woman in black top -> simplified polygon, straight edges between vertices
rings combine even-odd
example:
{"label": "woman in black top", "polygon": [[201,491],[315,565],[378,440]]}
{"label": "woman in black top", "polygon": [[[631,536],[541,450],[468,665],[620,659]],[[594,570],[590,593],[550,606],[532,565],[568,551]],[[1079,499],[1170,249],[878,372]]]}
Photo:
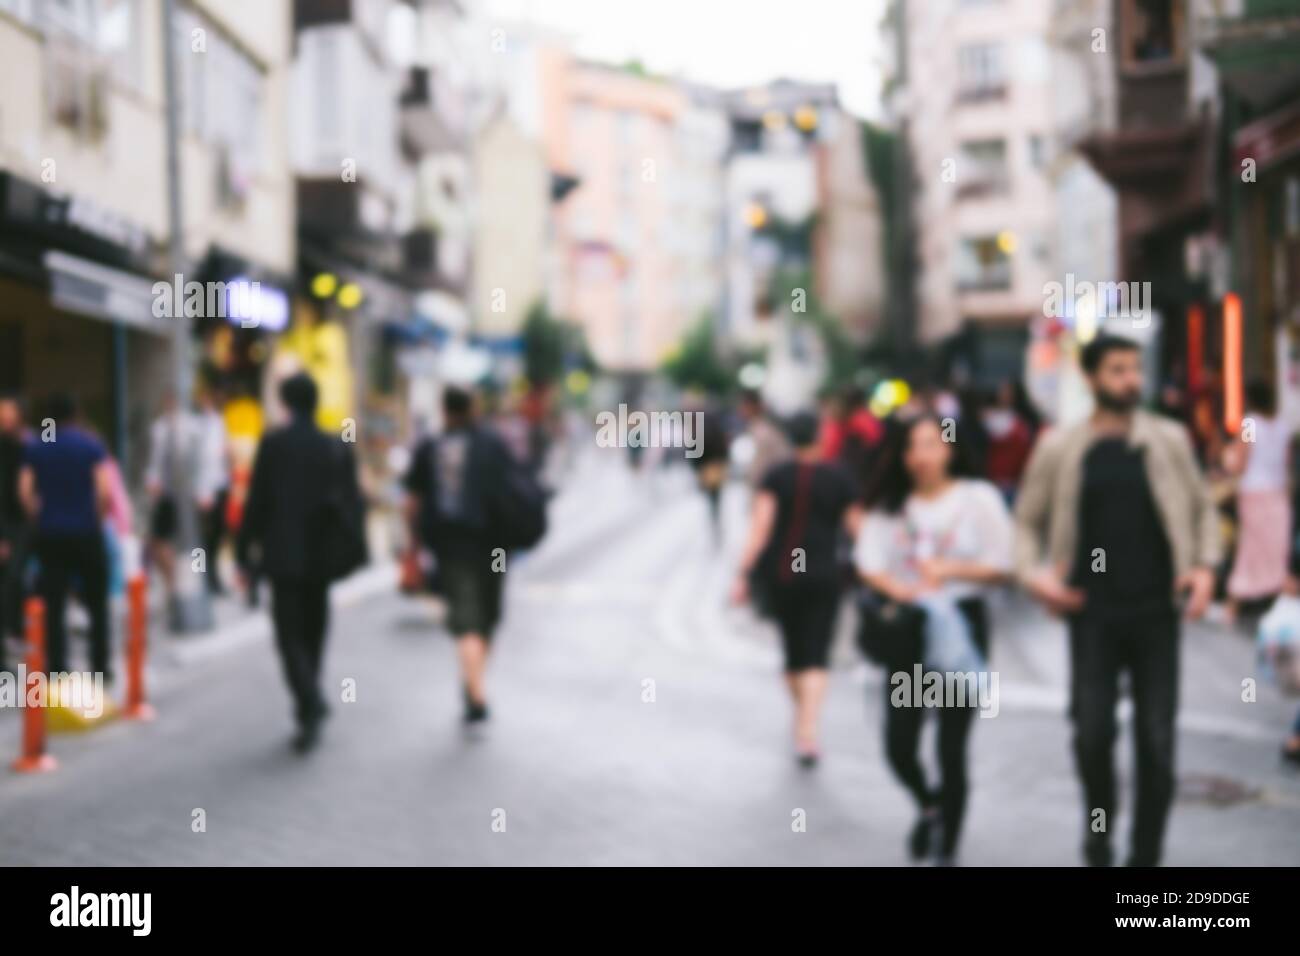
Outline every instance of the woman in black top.
{"label": "woman in black top", "polygon": [[761,598],[780,628],[784,645],[786,681],[795,707],[795,744],[797,760],[805,767],[815,766],[818,756],[818,723],[828,681],[828,658],[842,587],[836,554],[842,528],[852,537],[856,530],[858,515],[853,478],[838,465],[820,460],[817,444],[818,424],[814,416],[802,413],[792,420],[789,431],[796,457],[773,467],[764,478],[754,498],[752,522],[732,597],[740,603],[749,597],[751,582],[761,589]]}

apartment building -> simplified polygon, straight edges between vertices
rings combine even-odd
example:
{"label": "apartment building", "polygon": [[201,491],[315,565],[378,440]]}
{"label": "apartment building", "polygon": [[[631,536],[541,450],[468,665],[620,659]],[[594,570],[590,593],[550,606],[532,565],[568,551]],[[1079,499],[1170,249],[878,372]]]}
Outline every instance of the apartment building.
{"label": "apartment building", "polygon": [[893,29],[900,30],[909,75],[890,99],[895,112],[908,116],[907,134],[914,175],[913,217],[917,236],[917,341],[930,347],[946,342],[957,373],[987,384],[1020,374],[1032,324],[1043,314],[1044,286],[1076,268],[1096,282],[1107,278],[1106,251],[1085,238],[1083,251],[1068,245],[1069,237],[1097,234],[1096,224],[1083,217],[1106,218],[1113,200],[1101,179],[1081,173],[1061,128],[1077,122],[1075,105],[1063,99],[1057,85],[1068,80],[1053,44],[1055,5],[1037,0],[898,0],[892,11]]}
{"label": "apartment building", "polygon": [[579,183],[557,213],[556,229],[559,313],[581,325],[596,360],[605,368],[622,373],[643,373],[655,369],[685,330],[690,315],[677,292],[680,256],[672,247],[678,209],[672,184],[680,182],[677,124],[686,107],[686,98],[678,85],[646,76],[633,70],[561,57],[544,76],[556,86],[545,95],[546,120],[553,167],[569,171]]}
{"label": "apartment building", "polygon": [[[30,395],[73,389],[131,475],[143,464],[143,435],[167,383],[172,318],[154,314],[153,282],[173,279],[167,250],[168,230],[162,0],[0,0],[0,380]],[[294,264],[294,201],[285,128],[287,77],[292,35],[289,6],[248,0],[196,0],[176,5],[176,66],[181,122],[180,166],[186,281],[224,281],[240,276],[261,280],[269,298],[281,290]]]}

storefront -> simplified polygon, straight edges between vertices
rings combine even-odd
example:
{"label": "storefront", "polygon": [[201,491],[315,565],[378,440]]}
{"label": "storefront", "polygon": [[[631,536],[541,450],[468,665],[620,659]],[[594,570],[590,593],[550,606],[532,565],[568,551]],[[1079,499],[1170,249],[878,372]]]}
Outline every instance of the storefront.
{"label": "storefront", "polygon": [[89,425],[101,433],[130,477],[143,467],[149,398],[140,391],[150,383],[165,381],[172,328],[170,320],[154,316],[151,272],[157,247],[141,228],[78,197],[60,196],[10,173],[0,172],[0,349],[0,385],[17,391],[33,406],[29,418],[39,414],[39,404],[56,391],[76,394]]}
{"label": "storefront", "polygon": [[1256,180],[1251,189],[1241,189],[1241,219],[1238,236],[1238,272],[1245,304],[1246,337],[1257,341],[1256,365],[1262,373],[1275,372],[1283,411],[1294,421],[1300,421],[1300,104],[1274,113],[1237,130],[1233,144],[1238,165],[1248,159],[1254,160]]}

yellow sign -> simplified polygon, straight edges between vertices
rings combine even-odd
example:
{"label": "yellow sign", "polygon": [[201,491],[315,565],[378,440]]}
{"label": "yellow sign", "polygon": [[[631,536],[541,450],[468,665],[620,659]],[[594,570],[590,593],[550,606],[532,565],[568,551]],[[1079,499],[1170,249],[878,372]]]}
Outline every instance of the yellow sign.
{"label": "yellow sign", "polygon": [[353,409],[353,377],[349,359],[346,332],[339,323],[320,321],[312,307],[305,303],[295,303],[293,326],[280,338],[278,351],[292,353],[315,381],[319,391],[317,423],[323,430],[334,431],[341,429],[345,418],[351,417]]}

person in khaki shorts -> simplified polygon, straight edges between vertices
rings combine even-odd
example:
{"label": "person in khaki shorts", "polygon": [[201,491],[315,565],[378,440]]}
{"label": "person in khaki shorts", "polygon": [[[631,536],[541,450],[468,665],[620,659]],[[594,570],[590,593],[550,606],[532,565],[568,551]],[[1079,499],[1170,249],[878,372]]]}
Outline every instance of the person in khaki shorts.
{"label": "person in khaki shorts", "polygon": [[1182,424],[1138,410],[1143,380],[1137,343],[1103,334],[1085,346],[1081,358],[1095,398],[1095,411],[1088,421],[1046,433],[1029,460],[1016,510],[1018,575],[1030,593],[1069,624],[1071,662],[1071,709],[1075,757],[1085,796],[1085,860],[1091,865],[1109,865],[1116,786],[1113,761],[1120,674],[1127,671],[1134,704],[1136,786],[1129,865],[1156,866],[1175,787],[1174,759],[1180,625],[1176,600],[1185,595],[1184,614],[1199,619],[1211,599],[1219,550],[1218,523],[1213,502]]}
{"label": "person in khaki shorts", "polygon": [[425,440],[415,450],[404,482],[407,493],[407,513],[422,541],[436,556],[438,589],[448,605],[447,628],[455,640],[461,668],[465,724],[474,726],[487,720],[486,668],[493,635],[501,618],[505,567],[495,556],[496,547],[491,525],[492,511],[511,452],[495,431],[479,424],[472,392],[449,385],[443,395],[444,430],[439,436]]}

